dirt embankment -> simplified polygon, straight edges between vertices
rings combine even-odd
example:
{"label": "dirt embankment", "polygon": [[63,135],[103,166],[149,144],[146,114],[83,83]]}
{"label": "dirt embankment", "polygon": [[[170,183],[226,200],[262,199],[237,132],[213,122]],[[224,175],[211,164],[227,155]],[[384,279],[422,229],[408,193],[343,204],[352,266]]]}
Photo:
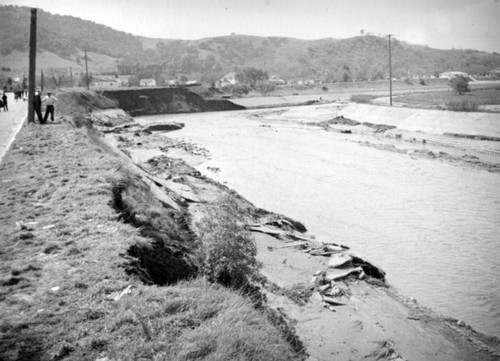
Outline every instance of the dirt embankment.
{"label": "dirt embankment", "polygon": [[200,96],[184,88],[144,88],[142,89],[108,90],[103,92],[103,96],[117,101],[119,108],[123,109],[133,116],[140,115],[149,115],[175,113],[197,112],[210,111],[239,110],[245,109],[245,107],[233,103],[227,100],[205,100]]}

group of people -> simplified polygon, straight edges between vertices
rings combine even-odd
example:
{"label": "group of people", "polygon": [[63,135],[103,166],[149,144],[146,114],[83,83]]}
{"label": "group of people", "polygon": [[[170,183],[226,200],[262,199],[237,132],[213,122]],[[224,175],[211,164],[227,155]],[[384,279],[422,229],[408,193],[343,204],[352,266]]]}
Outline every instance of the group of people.
{"label": "group of people", "polygon": [[[52,121],[54,121],[54,105],[58,100],[56,97],[52,96],[51,92],[47,92],[46,96],[42,98],[40,92],[36,91],[34,97],[34,110],[41,125],[47,122],[49,115],[50,115]],[[42,116],[42,103],[44,103],[46,107],[45,114],[46,115]]]}
{"label": "group of people", "polygon": [[8,111],[8,101],[6,93],[4,92],[0,100],[0,109],[3,109],[3,111]]}

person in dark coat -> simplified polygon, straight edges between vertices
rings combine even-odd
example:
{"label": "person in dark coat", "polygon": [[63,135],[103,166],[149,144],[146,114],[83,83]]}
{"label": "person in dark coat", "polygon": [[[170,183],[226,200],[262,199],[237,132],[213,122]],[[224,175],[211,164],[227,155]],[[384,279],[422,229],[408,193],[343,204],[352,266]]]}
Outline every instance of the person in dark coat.
{"label": "person in dark coat", "polygon": [[42,106],[42,101],[40,93],[37,91],[36,93],[35,91],[34,102],[34,110],[37,116],[40,123],[40,124],[44,124],[45,122],[44,118],[42,115],[42,110],[41,112]]}
{"label": "person in dark coat", "polygon": [[8,101],[6,93],[4,92],[2,96],[3,105],[4,109],[4,111],[8,111]]}

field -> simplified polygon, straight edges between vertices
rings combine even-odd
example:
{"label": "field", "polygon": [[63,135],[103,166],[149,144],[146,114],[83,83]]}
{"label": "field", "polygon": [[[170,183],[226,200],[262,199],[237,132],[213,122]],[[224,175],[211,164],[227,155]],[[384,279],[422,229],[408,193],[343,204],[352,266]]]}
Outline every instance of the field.
{"label": "field", "polygon": [[413,94],[401,95],[394,97],[393,102],[402,103],[408,106],[413,107],[436,109],[450,109],[453,105],[458,106],[460,104],[471,107],[471,110],[477,110],[478,107],[484,105],[496,105],[500,104],[500,86],[495,86],[495,87],[475,89],[473,87],[470,92],[460,95],[454,92],[447,90],[429,92]]}

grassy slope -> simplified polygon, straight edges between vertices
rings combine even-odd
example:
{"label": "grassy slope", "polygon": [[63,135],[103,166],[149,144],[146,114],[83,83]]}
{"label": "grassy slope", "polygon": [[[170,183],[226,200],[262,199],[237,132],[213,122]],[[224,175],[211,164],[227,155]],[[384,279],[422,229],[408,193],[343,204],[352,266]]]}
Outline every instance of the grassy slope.
{"label": "grassy slope", "polygon": [[[130,247],[140,245],[143,249],[154,248],[158,240],[143,235],[140,229],[122,222],[112,205],[113,185],[127,176],[120,168],[120,164],[82,131],[64,123],[59,124],[24,126],[0,168],[0,221],[2,225],[0,229],[0,360],[94,360],[101,357],[117,360],[151,360],[155,359],[202,360],[238,359],[242,360],[289,359],[294,357],[293,351],[263,314],[254,309],[247,299],[225,288],[209,284],[201,279],[186,280],[174,286],[160,287],[144,284],[126,269],[140,273],[141,267],[129,255]],[[150,197],[142,208],[162,209],[161,205]],[[134,181],[129,192],[141,192],[141,184]],[[15,221],[38,222],[18,228]],[[129,287],[130,293],[120,294]]]}

